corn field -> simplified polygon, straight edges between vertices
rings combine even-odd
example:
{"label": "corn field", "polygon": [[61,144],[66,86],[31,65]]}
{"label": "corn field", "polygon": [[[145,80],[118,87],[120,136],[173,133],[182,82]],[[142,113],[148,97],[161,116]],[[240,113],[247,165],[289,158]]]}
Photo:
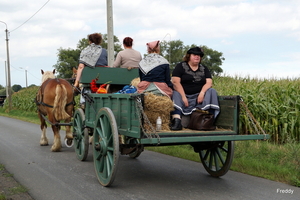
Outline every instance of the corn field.
{"label": "corn field", "polygon": [[[300,123],[299,119],[300,99],[300,79],[263,79],[232,77],[218,77],[214,79],[214,87],[217,91],[219,95],[237,95],[241,96],[244,102],[264,131],[271,136],[271,141],[278,144],[283,144],[289,141],[300,141]],[[245,113],[241,112],[240,119],[240,134],[251,134],[255,133],[253,128],[251,128],[251,123]]]}
{"label": "corn field", "polygon": [[[289,141],[300,142],[300,122],[299,118],[300,100],[300,79],[282,79],[278,80],[274,79],[262,79],[234,77],[228,77],[214,77],[214,87],[217,91],[219,95],[237,95],[241,96],[244,102],[264,131],[271,136],[271,141],[277,144],[283,144]],[[25,111],[36,112],[36,106],[34,102],[38,87],[30,87],[19,91],[12,95],[12,105],[13,109],[19,109]],[[257,134],[245,112],[241,108],[240,121],[240,134]],[[7,104],[3,106],[6,110],[8,105]],[[76,99],[78,103],[78,95]]]}
{"label": "corn field", "polygon": [[[30,111],[35,112],[37,109],[36,105],[34,102],[34,100],[38,91],[39,87],[35,86],[19,90],[18,92],[14,92],[11,99],[12,103],[12,109],[16,109],[26,111]],[[6,110],[8,107],[8,103],[6,100],[4,107]]]}

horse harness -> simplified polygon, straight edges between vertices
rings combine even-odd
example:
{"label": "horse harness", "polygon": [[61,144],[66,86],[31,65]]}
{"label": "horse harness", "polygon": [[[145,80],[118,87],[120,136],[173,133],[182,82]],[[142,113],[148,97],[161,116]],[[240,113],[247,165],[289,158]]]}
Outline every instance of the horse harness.
{"label": "horse harness", "polygon": [[[49,79],[47,80],[43,83],[42,84],[39,89],[37,93],[36,98],[35,97],[34,101],[38,107],[40,105],[46,106],[52,108],[53,108],[53,106],[45,103],[43,101],[44,92],[43,94],[44,89],[50,80],[54,80],[53,79]],[[73,104],[74,105],[75,105],[74,98],[72,101],[66,104],[66,107]],[[59,79],[57,78],[54,79],[59,83],[60,83]],[[38,110],[40,110],[39,108]]]}

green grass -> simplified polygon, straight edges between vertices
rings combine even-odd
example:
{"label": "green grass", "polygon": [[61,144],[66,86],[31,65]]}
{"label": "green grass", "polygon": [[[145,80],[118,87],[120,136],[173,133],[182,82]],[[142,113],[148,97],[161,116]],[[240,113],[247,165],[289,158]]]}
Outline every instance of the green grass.
{"label": "green grass", "polygon": [[[291,143],[284,145],[277,145],[264,141],[235,141],[235,150],[233,162],[231,168],[231,170],[255,176],[264,178],[275,181],[281,182],[299,187],[300,187],[300,144],[295,143]],[[192,147],[189,145],[183,145],[179,146],[153,147],[148,147],[145,149],[177,157],[193,161],[200,162],[200,158],[198,154],[194,152]]]}
{"label": "green grass", "polygon": [[[12,199],[8,197],[13,195],[27,192],[28,190],[27,188],[19,184],[14,187],[10,188],[7,191],[9,192],[4,192],[6,191],[3,187],[2,190],[0,192],[0,200],[3,200]],[[14,179],[13,178],[13,174],[1,172],[3,177],[6,177]],[[0,164],[0,171],[4,171],[5,169],[4,165]]]}
{"label": "green grass", "polygon": [[0,115],[2,116],[9,117],[25,121],[38,124],[40,121],[36,112],[25,111],[19,110],[14,109],[9,112],[9,113],[4,110],[4,109],[0,107]]}
{"label": "green grass", "polygon": [[13,174],[8,173],[4,173],[4,177],[13,177]]}
{"label": "green grass", "polygon": [[19,185],[19,186],[11,188],[10,189],[10,195],[19,194],[20,193],[24,193],[28,191],[29,190],[25,187],[21,185]]}
{"label": "green grass", "polygon": [[[0,200],[6,200],[6,198],[4,194],[1,194],[2,191],[0,191]],[[5,170],[4,165],[0,164],[0,171],[4,170],[4,168]]]}

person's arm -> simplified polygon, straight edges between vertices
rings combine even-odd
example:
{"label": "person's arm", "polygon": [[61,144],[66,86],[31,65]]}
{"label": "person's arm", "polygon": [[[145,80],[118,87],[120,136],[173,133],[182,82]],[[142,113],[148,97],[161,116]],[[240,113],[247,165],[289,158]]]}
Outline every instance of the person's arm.
{"label": "person's arm", "polygon": [[117,68],[115,67],[120,67],[121,63],[121,58],[120,51],[117,55],[112,67]]}
{"label": "person's arm", "polygon": [[198,96],[198,100],[197,98],[198,103],[202,103],[204,99],[205,94],[208,89],[212,87],[212,79],[210,78],[206,78],[206,83],[202,88]]}
{"label": "person's arm", "polygon": [[144,75],[140,69],[139,70],[139,74],[140,82],[143,81]]}
{"label": "person's arm", "polygon": [[167,66],[165,68],[165,81],[168,86],[173,89],[173,85],[171,81],[171,77],[169,64],[167,64]]}
{"label": "person's arm", "polygon": [[180,82],[181,82],[181,78],[179,77],[177,77],[173,76],[172,79],[173,86],[174,90],[175,90],[180,93],[181,96],[184,103],[186,107],[189,105],[183,88]]}

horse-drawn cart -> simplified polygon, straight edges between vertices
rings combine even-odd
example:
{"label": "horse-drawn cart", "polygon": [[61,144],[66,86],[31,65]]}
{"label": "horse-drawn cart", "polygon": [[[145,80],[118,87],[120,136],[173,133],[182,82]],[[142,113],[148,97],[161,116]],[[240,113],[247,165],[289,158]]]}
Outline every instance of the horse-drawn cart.
{"label": "horse-drawn cart", "polygon": [[[262,140],[270,138],[267,134],[247,135],[239,135],[239,108],[240,96],[218,96],[221,111],[215,122],[217,129],[212,131],[197,131],[188,129],[184,129],[180,131],[155,131],[151,133],[145,131],[143,127],[143,102],[144,96],[141,94],[119,94],[111,93],[103,94],[89,93],[85,95],[85,109],[79,108],[75,111],[73,118],[73,130],[75,151],[78,159],[82,161],[86,159],[89,147],[89,136],[93,136],[92,148],[93,152],[94,165],[97,177],[102,186],[108,186],[113,183],[116,173],[120,153],[135,158],[139,156],[146,146],[159,146],[182,145],[189,144],[193,147],[195,152],[199,153],[201,161],[206,170],[210,175],[218,177],[226,174],[230,167],[233,159],[234,147],[234,141],[241,140]],[[129,84],[132,79],[138,77],[138,73],[137,69],[130,70],[119,68],[112,68],[98,67],[94,69],[86,67],[83,72],[81,82],[84,88],[89,88],[91,80],[99,75],[98,85],[109,82],[113,86],[117,86],[121,87]]]}

